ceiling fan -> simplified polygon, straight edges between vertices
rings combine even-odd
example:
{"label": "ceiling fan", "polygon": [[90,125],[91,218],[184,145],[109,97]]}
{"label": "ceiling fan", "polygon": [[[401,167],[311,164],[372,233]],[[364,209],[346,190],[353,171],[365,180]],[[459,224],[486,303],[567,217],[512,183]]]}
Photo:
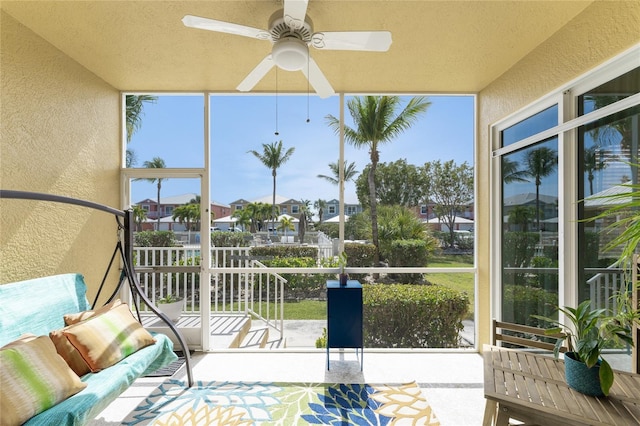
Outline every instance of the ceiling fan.
{"label": "ceiling fan", "polygon": [[272,50],[247,76],[237,87],[237,90],[245,92],[251,90],[271,69],[275,65],[287,71],[302,71],[318,95],[323,99],[335,93],[331,85],[309,53],[309,46],[323,50],[387,51],[392,43],[391,32],[384,31],[313,32],[312,22],[306,15],[308,0],[284,0],[284,9],[276,12],[270,17],[268,30],[264,30],[237,24],[189,15],[184,16],[182,23],[188,27],[237,35],[269,41],[273,44]]}

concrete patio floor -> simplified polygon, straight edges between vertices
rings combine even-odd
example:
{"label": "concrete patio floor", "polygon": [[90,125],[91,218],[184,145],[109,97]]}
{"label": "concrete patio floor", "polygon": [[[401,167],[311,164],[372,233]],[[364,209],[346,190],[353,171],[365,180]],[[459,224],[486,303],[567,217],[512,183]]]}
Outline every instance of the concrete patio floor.
{"label": "concrete patio floor", "polygon": [[[258,351],[232,350],[214,353],[196,352],[192,358],[194,381],[257,381],[398,384],[414,381],[418,383],[425,397],[443,426],[475,426],[481,424],[484,409],[482,356],[472,350],[447,352],[405,351],[388,351],[364,350],[364,368],[360,372],[360,365],[354,350],[331,349],[331,371],[326,370],[326,353],[323,349],[307,350],[288,350]],[[117,425],[154,389],[168,377],[139,379],[89,425],[96,426]],[[186,381],[185,369],[181,368],[172,378]]]}

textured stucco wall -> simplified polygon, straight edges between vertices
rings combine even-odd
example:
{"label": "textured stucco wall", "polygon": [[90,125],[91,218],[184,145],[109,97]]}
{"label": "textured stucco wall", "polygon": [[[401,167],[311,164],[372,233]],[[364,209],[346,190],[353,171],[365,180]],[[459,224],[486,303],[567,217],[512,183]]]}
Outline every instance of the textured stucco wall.
{"label": "textured stucco wall", "polygon": [[[0,38],[1,124],[0,135],[0,188],[39,192],[75,197],[117,207],[119,202],[119,92],[5,13],[1,12]],[[79,272],[85,275],[92,295],[100,283],[116,241],[116,221],[111,215],[82,208],[42,202],[11,200],[0,200],[0,284],[59,273]]]}
{"label": "textured stucco wall", "polygon": [[489,240],[491,207],[489,194],[490,182],[490,153],[489,130],[491,124],[496,122],[560,87],[627,49],[640,42],[640,2],[596,2],[499,78],[481,91],[478,97],[478,144],[476,154],[478,196],[476,221],[479,232],[477,244],[479,276],[479,290],[476,296],[480,307],[478,320],[480,345],[490,342],[490,278],[489,271],[491,259]]}

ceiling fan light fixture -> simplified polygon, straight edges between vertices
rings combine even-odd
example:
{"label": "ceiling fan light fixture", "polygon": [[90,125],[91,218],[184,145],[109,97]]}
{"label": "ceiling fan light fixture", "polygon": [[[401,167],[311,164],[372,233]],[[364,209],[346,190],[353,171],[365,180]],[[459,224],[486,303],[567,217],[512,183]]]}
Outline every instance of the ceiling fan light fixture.
{"label": "ceiling fan light fixture", "polygon": [[294,71],[301,70],[307,63],[309,54],[307,45],[304,41],[291,37],[279,40],[274,45],[272,51],[272,56],[275,63],[279,68],[289,71]]}

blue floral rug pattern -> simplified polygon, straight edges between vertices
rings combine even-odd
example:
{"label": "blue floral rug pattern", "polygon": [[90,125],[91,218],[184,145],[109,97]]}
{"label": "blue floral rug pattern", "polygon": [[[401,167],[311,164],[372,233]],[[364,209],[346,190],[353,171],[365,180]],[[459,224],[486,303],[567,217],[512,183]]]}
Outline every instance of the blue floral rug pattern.
{"label": "blue floral rug pattern", "polygon": [[390,425],[440,425],[417,384],[411,383],[396,386],[357,384],[321,384],[249,382],[197,382],[190,388],[180,381],[171,379],[164,382],[130,413],[123,423],[130,426],[141,425],[170,426],[193,425],[267,425],[280,426],[303,425]]}

